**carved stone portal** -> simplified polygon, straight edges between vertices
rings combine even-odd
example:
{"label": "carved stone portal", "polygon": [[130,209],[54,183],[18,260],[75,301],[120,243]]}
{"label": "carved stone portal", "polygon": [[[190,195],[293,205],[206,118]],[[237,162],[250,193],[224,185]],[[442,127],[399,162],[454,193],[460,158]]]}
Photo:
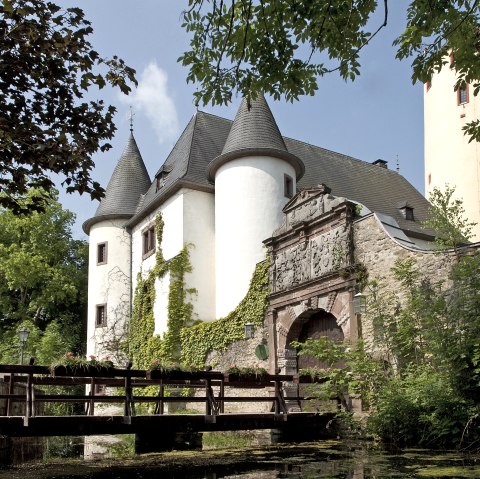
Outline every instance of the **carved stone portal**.
{"label": "carved stone portal", "polygon": [[319,278],[331,272],[347,266],[349,262],[349,247],[347,226],[344,224],[327,232],[314,236],[307,242],[303,242],[294,246],[275,252],[273,256],[273,272],[272,276],[273,290],[277,292],[286,290],[313,279]]}

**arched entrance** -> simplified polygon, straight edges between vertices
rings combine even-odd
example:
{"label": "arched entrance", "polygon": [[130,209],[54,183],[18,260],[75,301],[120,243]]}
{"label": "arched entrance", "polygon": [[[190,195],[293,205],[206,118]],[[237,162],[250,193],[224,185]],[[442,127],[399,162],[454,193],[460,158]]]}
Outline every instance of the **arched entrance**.
{"label": "arched entrance", "polygon": [[[305,342],[308,338],[317,339],[320,337],[326,337],[335,342],[340,342],[344,340],[344,334],[341,328],[337,323],[336,319],[332,314],[322,310],[320,310],[309,317],[307,321],[303,325],[298,336],[298,342]],[[299,369],[316,367],[319,368],[327,368],[326,364],[313,357],[305,355],[299,355],[297,358],[297,368]]]}

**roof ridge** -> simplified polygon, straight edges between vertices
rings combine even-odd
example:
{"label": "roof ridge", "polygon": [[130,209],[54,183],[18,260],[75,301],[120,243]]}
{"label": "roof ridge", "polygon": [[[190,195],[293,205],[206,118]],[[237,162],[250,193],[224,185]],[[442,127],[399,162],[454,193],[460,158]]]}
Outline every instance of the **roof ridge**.
{"label": "roof ridge", "polygon": [[208,112],[200,110],[199,110],[195,113],[197,114],[199,113],[213,117],[226,121],[233,123],[234,120],[229,119],[222,116],[218,115]]}
{"label": "roof ridge", "polygon": [[[195,112],[191,117],[182,131],[178,136],[178,137],[168,154],[163,163],[157,169],[154,178],[158,176],[162,169],[169,159],[174,151],[179,141],[185,133],[189,127],[194,118],[196,123],[196,118],[197,114]],[[189,156],[190,154],[190,149],[189,151]],[[195,128],[195,125],[192,127]],[[192,133],[192,137],[193,139],[193,135]]]}
{"label": "roof ridge", "polygon": [[187,164],[186,165],[185,171],[182,176],[178,177],[180,178],[184,178],[186,177],[190,167],[192,155],[192,146],[194,143],[195,136],[197,132],[198,116],[198,112],[197,112],[193,115],[192,119],[194,119],[193,130],[190,141],[188,152]]}
{"label": "roof ridge", "polygon": [[[326,152],[335,154],[347,159],[353,160],[362,164],[369,165],[375,167],[373,163],[342,153],[310,143],[306,141],[300,140],[285,136],[283,136],[284,139],[290,141],[300,143],[310,147],[319,149]],[[405,178],[400,173],[387,167],[382,169],[390,173],[397,173],[400,177]]]}

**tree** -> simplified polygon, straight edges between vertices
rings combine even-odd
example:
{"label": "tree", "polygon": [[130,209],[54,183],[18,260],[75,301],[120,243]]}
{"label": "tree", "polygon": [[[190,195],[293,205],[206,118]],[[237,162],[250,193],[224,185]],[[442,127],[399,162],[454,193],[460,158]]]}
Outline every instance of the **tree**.
{"label": "tree", "polygon": [[93,166],[92,155],[99,150],[104,151],[111,147],[106,141],[112,138],[115,128],[113,123],[114,107],[105,105],[103,101],[85,101],[84,96],[95,88],[103,88],[108,82],[127,94],[130,90],[128,81],[136,83],[133,70],[116,56],[110,59],[102,58],[86,39],[94,31],[79,7],[62,10],[52,2],[40,0],[2,0],[0,9],[0,133],[0,204],[17,212],[42,208],[44,196],[30,197],[31,203],[17,200],[26,197],[29,188],[40,188],[54,196],[54,183],[48,175],[52,173],[63,175],[67,192],[87,193],[97,200],[103,196],[103,188],[89,176]]}
{"label": "tree", "polygon": [[[18,357],[17,337],[16,332],[24,324],[31,332],[28,343],[28,353],[45,360],[55,353],[61,355],[69,349],[81,350],[85,324],[87,293],[88,246],[85,241],[73,240],[71,230],[75,217],[73,213],[63,209],[55,199],[48,199],[44,212],[33,212],[28,215],[16,215],[10,210],[4,208],[0,209],[0,361],[12,360]],[[36,195],[46,196],[37,190],[30,190],[25,201]]]}
{"label": "tree", "polygon": [[[189,0],[189,8],[183,14],[185,31],[192,33],[190,48],[178,60],[190,68],[187,81],[198,82],[201,86],[195,94],[197,103],[228,104],[235,89],[248,98],[264,92],[278,99],[283,96],[289,101],[297,100],[300,95],[313,95],[318,88],[318,78],[328,73],[337,72],[344,80],[354,80],[360,71],[359,53],[388,23],[388,0],[381,2],[373,0],[234,0]],[[478,61],[480,46],[480,0],[433,1],[411,0],[408,8],[406,29],[395,41],[398,59],[413,58],[412,80],[426,82],[448,62],[448,55],[452,52],[458,76],[457,88],[467,82],[473,84],[475,96],[480,88],[480,65]],[[480,140],[480,121],[466,125],[465,129],[475,140]],[[382,18],[375,26],[376,17]]]}
{"label": "tree", "polygon": [[472,237],[472,230],[476,223],[470,222],[464,218],[463,200],[459,199],[454,199],[455,188],[447,185],[444,191],[435,187],[430,195],[429,200],[432,206],[429,210],[428,218],[423,224],[437,232],[436,242],[441,249],[452,248],[458,258],[458,249],[462,244],[466,244]]}

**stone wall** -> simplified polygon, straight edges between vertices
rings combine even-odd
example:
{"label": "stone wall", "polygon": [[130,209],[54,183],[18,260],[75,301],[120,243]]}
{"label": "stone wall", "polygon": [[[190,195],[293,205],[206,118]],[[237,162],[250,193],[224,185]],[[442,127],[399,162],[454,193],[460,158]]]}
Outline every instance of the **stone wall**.
{"label": "stone wall", "polygon": [[[385,292],[393,293],[401,304],[403,297],[399,290],[399,285],[391,270],[397,260],[415,259],[420,272],[428,277],[432,283],[444,282],[448,285],[448,276],[454,261],[453,254],[431,250],[427,251],[422,251],[400,245],[387,233],[378,219],[373,214],[354,222],[354,248],[355,262],[363,264],[368,272],[368,281],[377,280],[384,288]],[[367,311],[362,317],[362,336],[369,344],[373,346],[373,333],[367,305]],[[367,288],[363,292],[367,297],[371,291]],[[391,304],[393,310],[396,306],[396,301]]]}
{"label": "stone wall", "polygon": [[[256,328],[253,339],[237,341],[231,344],[229,348],[223,351],[214,351],[210,352],[206,360],[206,364],[212,365],[214,370],[226,372],[230,368],[234,366],[239,367],[265,368],[268,372],[269,364],[269,359],[261,360],[255,355],[255,351],[258,346],[268,340],[266,328]],[[272,404],[268,402],[262,403],[244,402],[233,403],[227,402],[224,407],[225,413],[258,412],[269,412]],[[239,397],[243,396],[256,397],[266,397],[275,395],[272,388],[247,389],[229,387],[225,387],[225,395],[229,397]],[[187,409],[192,410],[196,410],[203,413],[206,406],[202,403],[187,403]],[[202,390],[197,390],[194,395],[203,397],[206,393]],[[219,392],[219,388],[214,388],[214,393],[216,397]]]}
{"label": "stone wall", "polygon": [[397,259],[403,260],[411,258],[416,260],[420,270],[424,273],[434,282],[446,280],[454,259],[453,255],[449,255],[442,252],[432,251],[422,251],[406,248],[395,241],[384,229],[379,221],[373,214],[354,222],[354,248],[355,262],[364,264],[367,268],[370,279],[383,278],[387,286],[395,290],[396,282],[392,275],[391,270]]}

